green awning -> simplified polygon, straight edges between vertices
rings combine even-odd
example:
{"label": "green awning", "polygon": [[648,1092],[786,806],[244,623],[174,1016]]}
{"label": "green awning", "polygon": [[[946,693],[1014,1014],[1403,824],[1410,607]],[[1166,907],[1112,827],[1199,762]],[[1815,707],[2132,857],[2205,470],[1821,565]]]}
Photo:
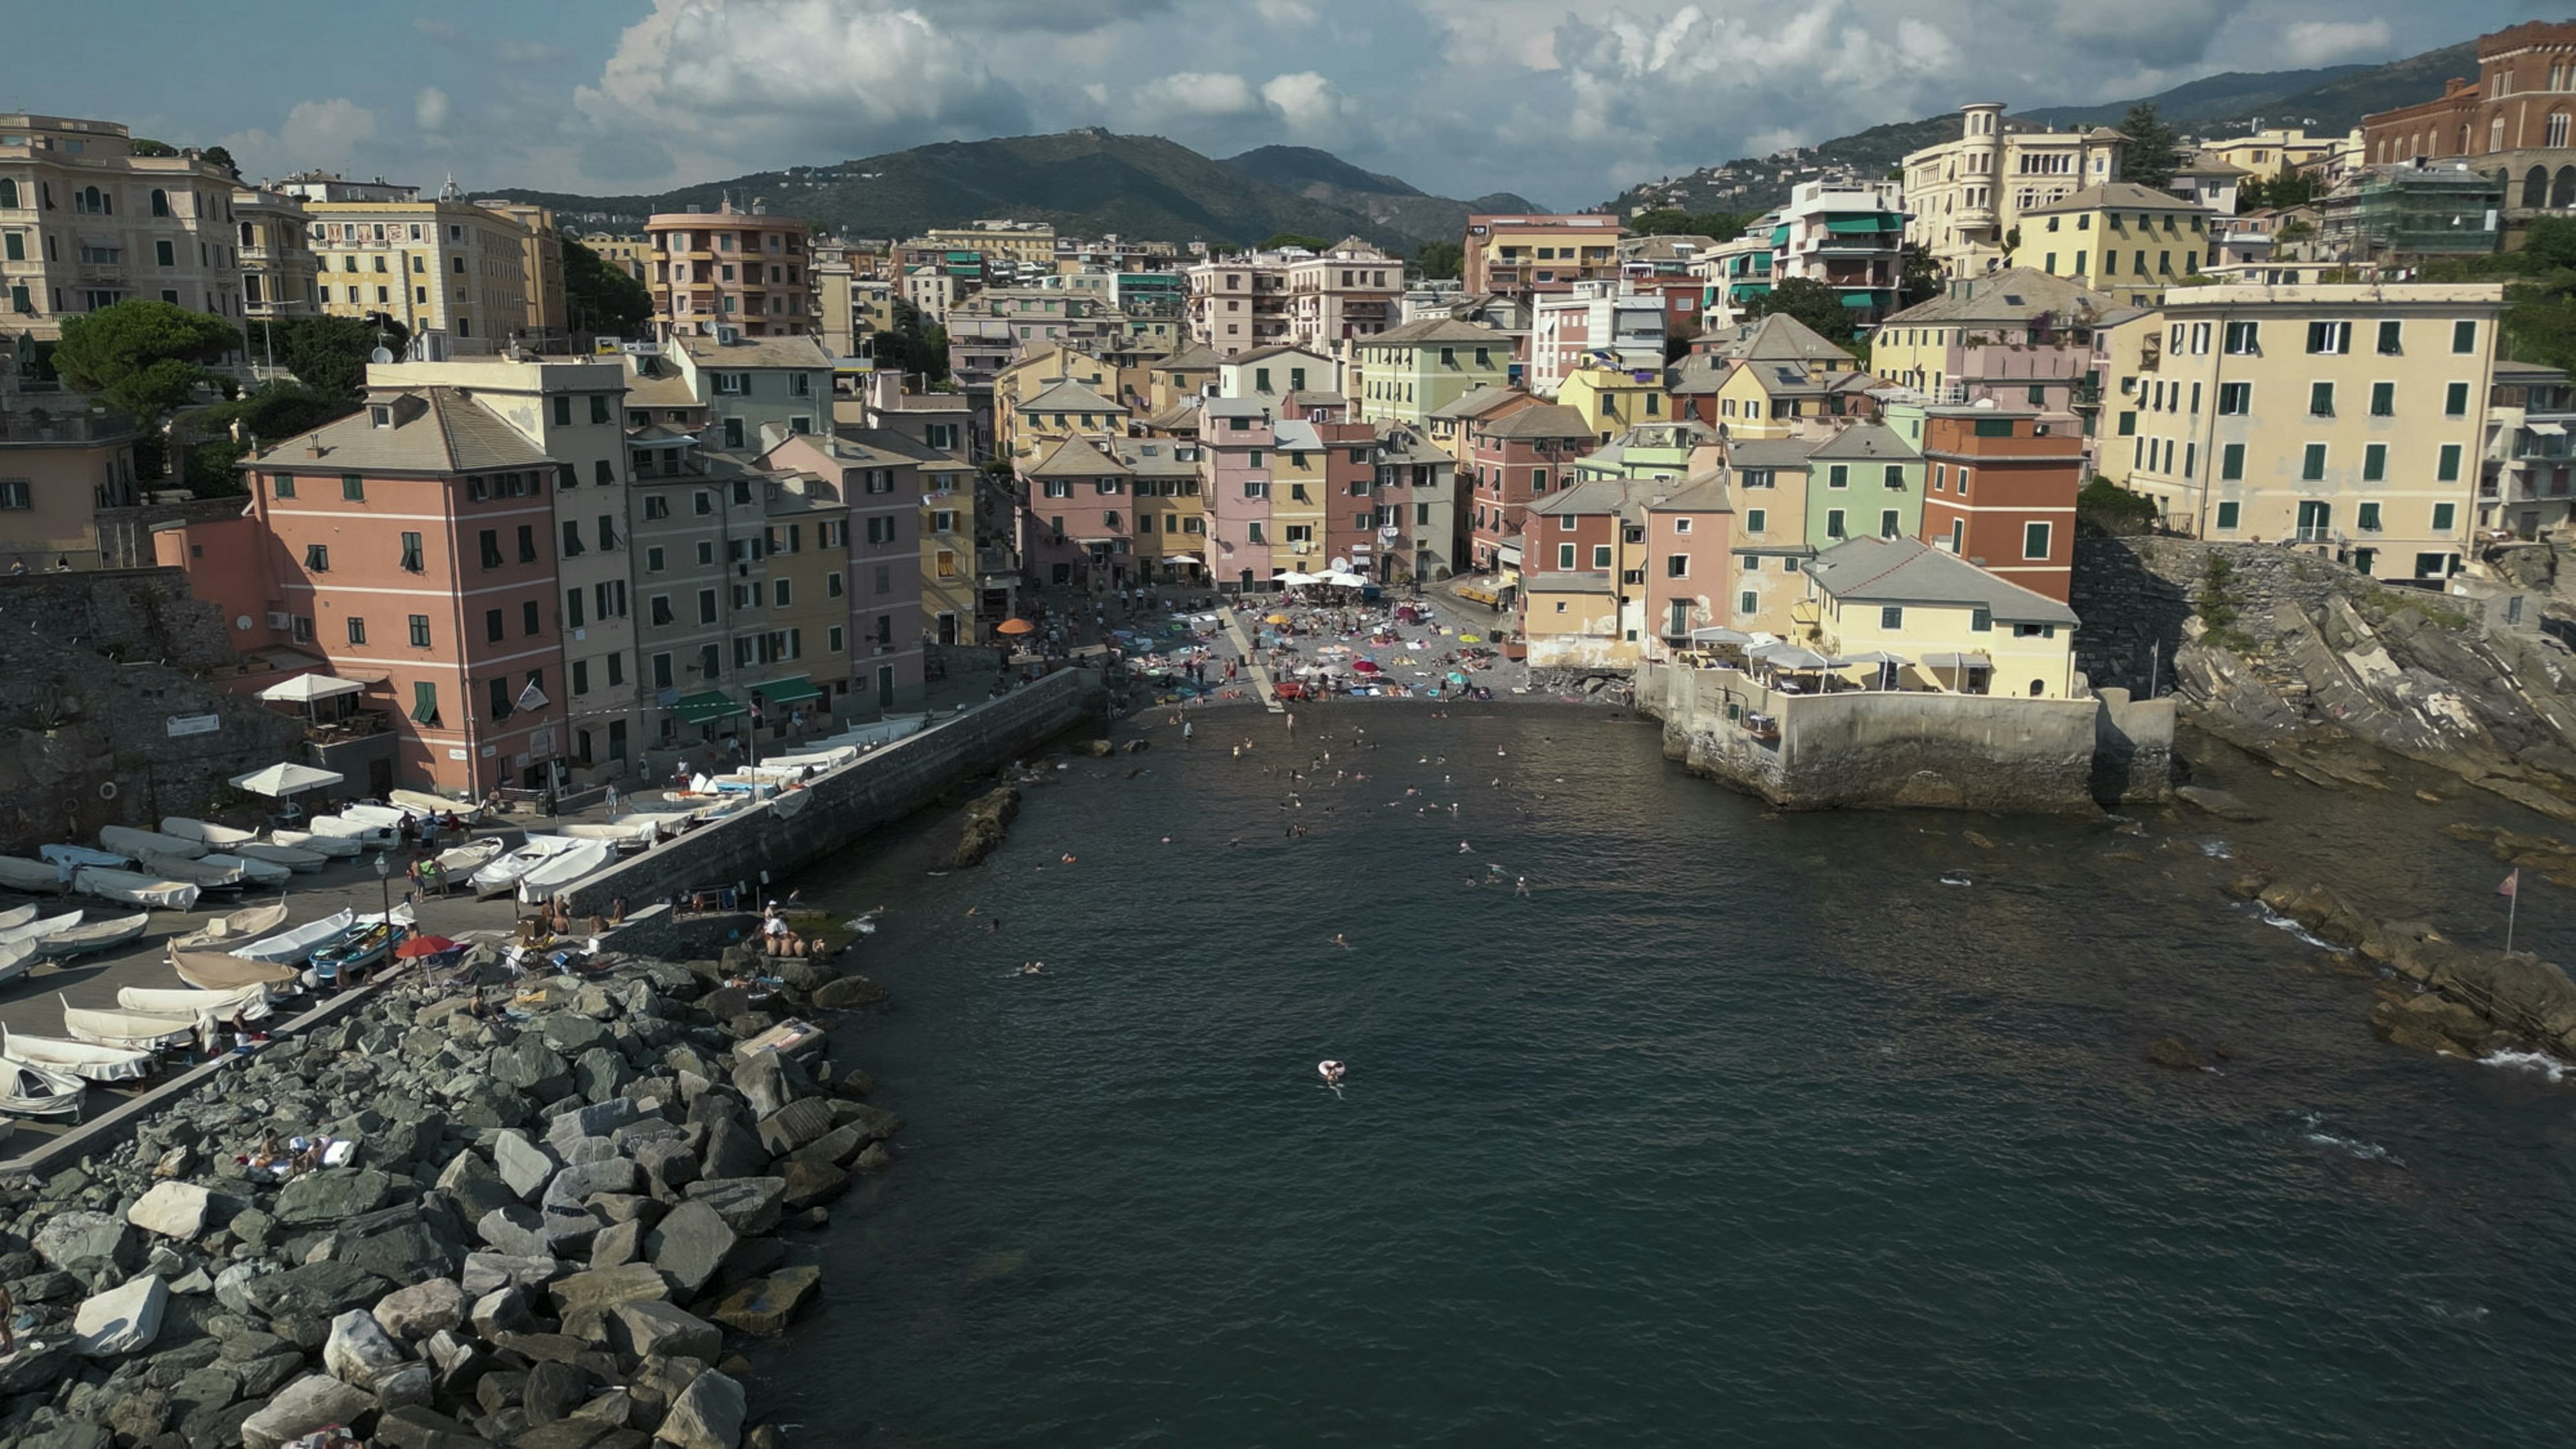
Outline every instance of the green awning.
{"label": "green awning", "polygon": [[1867,308],[1875,304],[1873,294],[1865,292],[1851,292],[1841,295],[1842,305],[1853,308]]}
{"label": "green awning", "polygon": [[709,723],[743,714],[746,709],[721,691],[706,691],[683,696],[675,701],[670,708],[682,722],[693,725]]}
{"label": "green awning", "polygon": [[1784,224],[1775,227],[1772,233],[1772,244],[1776,247],[1787,243],[1789,235],[1789,227]]}
{"label": "green awning", "polygon": [[1832,234],[1873,234],[1901,229],[1901,222],[1893,218],[1872,216],[1856,218],[1828,220],[1827,231]]}
{"label": "green awning", "polygon": [[755,691],[768,703],[774,705],[791,705],[822,697],[822,691],[810,681],[809,676],[797,676],[792,678],[762,683],[754,686]]}

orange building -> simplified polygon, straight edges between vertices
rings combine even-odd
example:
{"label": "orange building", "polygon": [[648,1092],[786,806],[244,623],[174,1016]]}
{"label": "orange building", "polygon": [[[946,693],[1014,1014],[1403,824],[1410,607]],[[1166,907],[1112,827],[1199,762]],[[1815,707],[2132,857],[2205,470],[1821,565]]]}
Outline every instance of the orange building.
{"label": "orange building", "polygon": [[741,337],[798,336],[816,333],[810,226],[803,220],[735,210],[728,201],[716,211],[654,214],[645,223],[651,250],[646,283],[654,298],[657,325],[664,340],[680,335],[718,337],[731,328]]}
{"label": "orange building", "polygon": [[2063,603],[2069,596],[2076,498],[2082,473],[2082,439],[2075,427],[2030,413],[2001,412],[1988,406],[1929,409],[1925,420],[1922,446],[1926,475],[1921,539],[2015,584]]}
{"label": "orange building", "polygon": [[553,598],[556,582],[551,496],[559,466],[462,388],[377,389],[362,411],[279,445],[246,464],[251,507],[240,517],[164,528],[153,535],[158,563],[187,570],[195,597],[217,603],[237,625],[236,649],[306,654],[334,675],[367,684],[359,702],[393,747],[370,761],[370,777],[349,782],[373,793],[400,787],[479,795],[498,786],[546,786],[563,743],[562,645]]}
{"label": "orange building", "polygon": [[1521,297],[1570,291],[1577,281],[1616,280],[1622,271],[1617,249],[1627,230],[1612,214],[1570,214],[1472,215],[1467,218],[1463,243],[1465,293],[1471,296],[1491,292]]}

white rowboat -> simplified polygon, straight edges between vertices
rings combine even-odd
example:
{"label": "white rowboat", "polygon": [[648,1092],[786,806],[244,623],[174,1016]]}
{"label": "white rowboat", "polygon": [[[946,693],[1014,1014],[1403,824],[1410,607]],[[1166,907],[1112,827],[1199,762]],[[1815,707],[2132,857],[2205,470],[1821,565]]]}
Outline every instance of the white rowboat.
{"label": "white rowboat", "polygon": [[21,1060],[0,1058],[0,1113],[27,1116],[75,1115],[79,1112],[88,1082],[75,1074]]}
{"label": "white rowboat", "polygon": [[187,1045],[198,1037],[197,1023],[190,1019],[108,1009],[73,1007],[64,999],[64,1012],[67,1032],[77,1040],[108,1046],[154,1050]]}
{"label": "white rowboat", "polygon": [[267,986],[260,983],[228,990],[128,987],[120,988],[117,999],[119,1008],[143,1013],[228,1021],[238,1014],[244,1021],[266,1019],[273,1011]]}
{"label": "white rowboat", "polygon": [[554,893],[600,871],[614,862],[616,847],[608,842],[593,840],[571,840],[569,848],[556,853],[523,874],[516,883],[520,900],[529,903],[540,903],[550,899]]}
{"label": "white rowboat", "polygon": [[228,847],[229,853],[242,859],[286,866],[290,871],[318,872],[328,864],[330,857],[323,852],[302,848],[254,841],[234,844]]}
{"label": "white rowboat", "polygon": [[356,919],[353,910],[343,909],[335,914],[293,929],[232,949],[230,954],[244,960],[291,965],[299,964],[315,949],[348,934],[354,927]]}
{"label": "white rowboat", "polygon": [[361,848],[356,838],[312,832],[279,829],[271,831],[271,839],[279,846],[312,852],[335,858],[350,858],[359,854]]}
{"label": "white rowboat", "polygon": [[153,1056],[149,1051],[105,1046],[60,1038],[17,1034],[0,1027],[0,1058],[21,1061],[73,1074],[94,1081],[137,1080],[150,1074]]}
{"label": "white rowboat", "polygon": [[139,939],[147,930],[150,918],[147,911],[89,921],[38,939],[32,943],[37,954],[42,957],[61,958],[109,949]]}
{"label": "white rowboat", "polygon": [[185,817],[164,817],[160,823],[160,833],[181,839],[199,842],[214,848],[226,848],[257,840],[258,832],[230,827]]}
{"label": "white rowboat", "polygon": [[43,937],[67,930],[80,924],[84,912],[77,910],[29,921],[0,931],[0,945],[34,942]]}
{"label": "white rowboat", "polygon": [[275,930],[286,921],[289,911],[283,900],[266,905],[247,907],[216,918],[197,931],[178,938],[171,944],[182,949],[221,948],[235,943],[250,941]]}
{"label": "white rowboat", "polygon": [[265,988],[294,980],[301,970],[296,964],[255,961],[219,952],[184,951],[173,948],[168,953],[173,970],[190,986],[206,992],[235,992],[247,987]]}
{"label": "white rowboat", "polygon": [[232,889],[242,886],[247,878],[238,861],[220,864],[215,856],[197,858],[175,857],[155,851],[142,852],[140,863],[143,869],[171,880],[185,881],[207,890]]}
{"label": "white rowboat", "polygon": [[75,872],[72,885],[75,893],[116,902],[183,911],[193,909],[201,888],[192,883],[172,881],[153,875],[96,867],[85,867]]}
{"label": "white rowboat", "polygon": [[470,881],[479,895],[496,895],[512,890],[521,878],[550,859],[572,848],[579,843],[567,837],[552,835],[530,835],[524,844],[475,872]]}
{"label": "white rowboat", "polygon": [[212,847],[203,841],[121,826],[106,826],[101,829],[99,837],[101,849],[140,860],[148,854],[157,854],[182,859],[193,859],[206,855]]}

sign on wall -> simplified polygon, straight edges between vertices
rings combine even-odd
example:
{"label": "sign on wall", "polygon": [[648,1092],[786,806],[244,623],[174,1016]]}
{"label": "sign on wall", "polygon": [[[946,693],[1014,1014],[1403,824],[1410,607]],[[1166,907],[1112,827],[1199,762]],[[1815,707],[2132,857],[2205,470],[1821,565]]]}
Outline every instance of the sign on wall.
{"label": "sign on wall", "polygon": [[166,718],[167,737],[176,738],[219,732],[221,725],[220,714],[174,715]]}

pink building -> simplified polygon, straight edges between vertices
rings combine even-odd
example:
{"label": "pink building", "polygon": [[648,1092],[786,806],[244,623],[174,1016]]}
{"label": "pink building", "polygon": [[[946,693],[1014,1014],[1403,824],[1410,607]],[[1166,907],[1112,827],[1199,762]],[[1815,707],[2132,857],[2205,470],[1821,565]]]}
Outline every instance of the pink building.
{"label": "pink building", "polygon": [[1202,403],[1200,460],[1205,481],[1203,497],[1210,546],[1209,571],[1221,587],[1250,590],[1273,577],[1270,495],[1270,458],[1278,446],[1272,419],[1262,400],[1247,398],[1209,398]]}
{"label": "pink building", "polygon": [[1021,470],[1031,521],[1028,555],[1032,572],[1050,584],[1106,588],[1124,587],[1138,580],[1130,470],[1098,444],[1083,437],[1069,437],[1043,449],[1039,457]]}
{"label": "pink building", "polygon": [[[923,490],[919,461],[892,436],[796,434],[779,441],[758,463],[766,470],[811,473],[835,485],[844,507],[814,514],[818,528],[841,533],[847,568],[848,664],[851,688],[884,709],[917,707],[923,688],[920,524]],[[769,562],[773,588],[786,567],[774,554]]]}

